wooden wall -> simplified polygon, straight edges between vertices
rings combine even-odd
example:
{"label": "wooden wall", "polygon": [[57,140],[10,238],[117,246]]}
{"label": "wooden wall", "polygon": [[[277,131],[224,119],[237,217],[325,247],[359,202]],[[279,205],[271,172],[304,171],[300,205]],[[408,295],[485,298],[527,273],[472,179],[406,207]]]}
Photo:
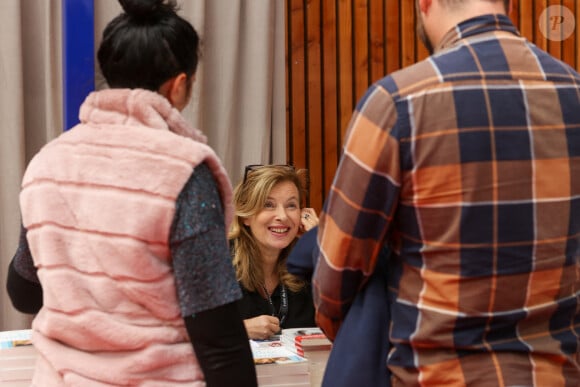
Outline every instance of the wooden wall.
{"label": "wooden wall", "polygon": [[[414,0],[285,0],[286,10],[287,153],[289,161],[297,167],[308,168],[310,175],[310,205],[319,211],[330,186],[340,155],[343,136],[356,102],[371,83],[389,73],[425,58],[427,53],[415,34],[415,15]],[[564,5],[575,14],[576,22],[580,24],[580,6],[577,0],[513,0],[512,19],[525,37],[537,45],[576,68],[580,69],[580,28],[576,28],[572,36],[561,42],[547,40],[540,31],[538,20],[542,11],[551,5]]]}

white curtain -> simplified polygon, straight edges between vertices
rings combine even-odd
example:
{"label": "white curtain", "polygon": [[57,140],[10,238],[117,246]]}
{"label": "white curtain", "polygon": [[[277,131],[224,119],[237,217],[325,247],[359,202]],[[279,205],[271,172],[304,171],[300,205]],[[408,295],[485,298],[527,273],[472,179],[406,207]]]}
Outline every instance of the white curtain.
{"label": "white curtain", "polygon": [[35,152],[49,140],[58,135],[62,131],[61,61],[60,28],[61,24],[60,1],[4,0],[0,2],[0,121],[1,138],[0,145],[0,281],[1,285],[0,310],[0,330],[17,329],[29,326],[30,316],[15,312],[6,296],[5,283],[8,264],[17,246],[20,224],[18,198],[21,178],[27,163]]}
{"label": "white curtain", "polygon": [[[285,75],[284,0],[180,0],[181,9],[180,14],[190,21],[201,36],[203,47],[202,58],[196,79],[192,101],[184,111],[186,118],[208,136],[209,142],[223,161],[234,185],[239,180],[245,164],[266,163],[282,163],[286,161]],[[62,89],[61,0],[1,0],[0,5],[0,115],[1,123],[0,164],[0,330],[29,328],[31,318],[15,311],[6,295],[5,284],[8,264],[17,247],[20,221],[18,197],[22,175],[28,161],[46,143],[62,132]],[[121,9],[117,0],[95,0],[95,48],[99,43],[103,28]],[[97,70],[96,88],[106,87]]]}
{"label": "white curtain", "polygon": [[197,86],[196,102],[192,106],[197,107],[199,113],[186,111],[200,128],[206,132],[212,145],[225,162],[234,183],[238,181],[245,165],[270,162],[281,163],[286,162],[285,145],[285,99],[284,0],[250,0],[242,1],[220,0],[184,2],[184,15],[192,15],[191,21],[199,30],[203,43],[203,52],[200,81]]}

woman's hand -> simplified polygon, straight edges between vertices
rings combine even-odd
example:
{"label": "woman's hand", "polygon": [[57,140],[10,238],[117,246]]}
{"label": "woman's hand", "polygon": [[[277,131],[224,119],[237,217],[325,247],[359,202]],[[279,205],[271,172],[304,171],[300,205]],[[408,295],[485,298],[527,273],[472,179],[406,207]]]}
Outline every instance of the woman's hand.
{"label": "woman's hand", "polygon": [[279,319],[274,316],[265,315],[261,315],[256,317],[244,320],[244,324],[249,338],[255,340],[263,340],[268,338],[276,334],[280,331]]}
{"label": "woman's hand", "polygon": [[319,219],[317,215],[315,210],[312,208],[303,208],[301,211],[301,227],[300,227],[303,232],[306,232],[318,225],[319,221]]}

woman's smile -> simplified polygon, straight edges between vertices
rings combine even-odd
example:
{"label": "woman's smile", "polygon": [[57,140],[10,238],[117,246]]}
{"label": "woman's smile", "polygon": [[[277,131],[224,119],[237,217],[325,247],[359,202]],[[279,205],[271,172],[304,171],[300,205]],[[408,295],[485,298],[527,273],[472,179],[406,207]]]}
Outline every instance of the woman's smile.
{"label": "woman's smile", "polygon": [[264,204],[262,209],[255,215],[246,219],[245,223],[251,230],[262,251],[267,252],[269,256],[274,253],[276,255],[296,238],[299,229],[301,212],[299,202],[299,194],[298,189],[294,183],[289,181],[282,181],[273,187]]}

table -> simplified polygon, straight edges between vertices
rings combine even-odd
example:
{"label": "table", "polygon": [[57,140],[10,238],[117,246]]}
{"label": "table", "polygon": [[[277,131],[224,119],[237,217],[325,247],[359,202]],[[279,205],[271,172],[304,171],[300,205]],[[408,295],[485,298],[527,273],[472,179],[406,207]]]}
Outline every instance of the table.
{"label": "table", "polygon": [[34,366],[37,355],[36,351],[32,345],[28,345],[4,349],[0,349],[0,386],[21,387],[29,387],[34,370]]}
{"label": "table", "polygon": [[[12,348],[0,349],[0,386],[5,387],[29,387],[34,368],[34,365],[37,353],[32,345],[18,346]],[[317,387],[321,385],[322,378],[330,350],[321,350],[319,351],[310,351],[304,354],[309,364],[310,382],[310,386]]]}

